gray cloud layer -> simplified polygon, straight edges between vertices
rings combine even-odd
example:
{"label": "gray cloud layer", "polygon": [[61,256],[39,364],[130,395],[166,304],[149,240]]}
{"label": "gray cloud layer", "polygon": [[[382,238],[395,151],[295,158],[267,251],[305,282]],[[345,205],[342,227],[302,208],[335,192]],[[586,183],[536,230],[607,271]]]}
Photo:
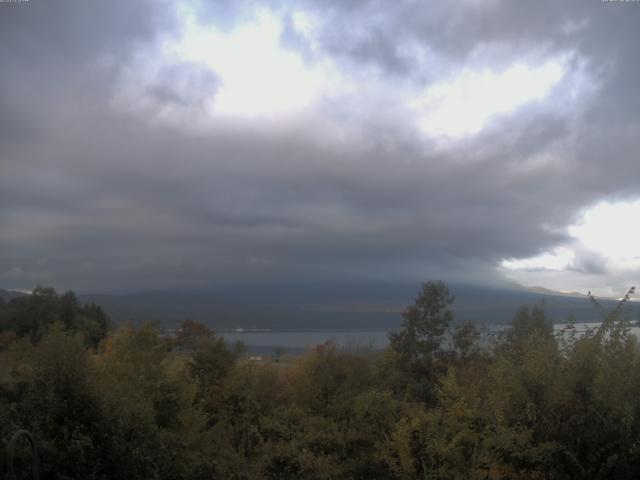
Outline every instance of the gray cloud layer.
{"label": "gray cloud layer", "polygon": [[[640,4],[591,1],[542,2],[470,1],[452,2],[308,1],[304,7],[322,19],[314,46],[290,28],[283,33],[283,44],[302,53],[308,61],[327,56],[356,77],[370,70],[391,87],[407,83],[428,86],[466,66],[501,69],[522,58],[545,58],[569,54],[569,78],[588,78],[597,93],[570,100],[575,84],[564,79],[543,105],[532,103],[497,119],[480,133],[442,148],[425,140],[404,116],[404,110],[375,97],[336,105],[329,99],[284,125],[258,121],[214,122],[203,129],[155,121],[151,110],[125,111],[113,99],[139,54],[159,39],[178,31],[179,22],[169,3],[134,1],[33,1],[0,4],[0,273],[0,286],[28,288],[38,281],[82,290],[198,286],[214,283],[300,279],[418,279],[435,276],[482,281],[499,278],[494,268],[503,258],[532,256],[567,240],[565,229],[582,209],[604,198],[639,197],[640,69],[636,42],[640,18]],[[154,109],[186,109],[185,123],[220,83],[215,73],[187,61],[165,67],[151,84],[142,86]],[[202,4],[201,20],[232,29],[250,3]],[[579,260],[589,274],[606,275],[598,258]],[[269,6],[289,18],[287,2],[272,2]],[[346,129],[342,137],[323,123],[326,118]]]}

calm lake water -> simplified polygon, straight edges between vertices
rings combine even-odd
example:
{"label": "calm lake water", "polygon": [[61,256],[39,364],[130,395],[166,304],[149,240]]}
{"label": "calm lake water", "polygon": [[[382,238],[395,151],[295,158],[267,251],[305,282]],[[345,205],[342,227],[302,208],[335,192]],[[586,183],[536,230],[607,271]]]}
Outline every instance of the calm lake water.
{"label": "calm lake water", "polygon": [[[218,331],[230,343],[241,341],[247,346],[249,352],[256,355],[273,355],[275,348],[282,347],[290,354],[299,354],[328,340],[332,340],[341,347],[351,349],[365,348],[382,349],[388,345],[387,329],[373,329],[369,330],[346,330],[342,331],[330,330],[284,331],[270,331],[265,330],[255,331],[248,330],[242,331]],[[598,327],[599,323],[576,323],[577,331],[583,331],[587,328]],[[491,326],[486,329],[490,332],[497,332],[505,328],[505,326]],[[635,335],[640,337],[640,328],[634,326],[631,330]],[[557,330],[564,328],[567,324],[557,324],[553,326]]]}
{"label": "calm lake water", "polygon": [[300,353],[328,340],[333,340],[341,347],[349,348],[370,347],[376,349],[383,349],[388,343],[387,330],[380,330],[327,331],[245,331],[241,332],[235,331],[219,332],[230,343],[238,341],[243,342],[251,353],[258,355],[269,355],[274,354],[274,349],[278,347],[284,347],[288,353],[293,354]]}

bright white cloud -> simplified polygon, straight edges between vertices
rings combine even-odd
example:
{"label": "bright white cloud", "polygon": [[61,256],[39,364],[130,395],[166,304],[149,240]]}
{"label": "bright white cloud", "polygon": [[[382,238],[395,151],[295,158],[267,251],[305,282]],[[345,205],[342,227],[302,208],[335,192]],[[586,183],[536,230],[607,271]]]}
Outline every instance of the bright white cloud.
{"label": "bright white cloud", "polygon": [[640,218],[640,200],[629,202],[601,203],[585,212],[580,222],[573,226],[569,227],[569,233],[588,249],[602,255],[607,259],[609,267],[616,270],[640,269],[640,226],[638,222]]}
{"label": "bright white cloud", "polygon": [[[566,74],[566,57],[558,57],[537,65],[517,63],[502,71],[491,69],[465,69],[452,78],[443,78],[428,86],[416,85],[415,79],[400,79],[344,60],[338,60],[320,48],[317,37],[324,24],[313,12],[298,10],[291,12],[291,24],[313,52],[313,60],[303,58],[302,54],[283,45],[284,18],[281,12],[266,9],[250,12],[233,28],[221,28],[213,23],[202,23],[194,7],[181,4],[178,8],[182,28],[179,36],[171,36],[141,52],[133,65],[125,72],[122,91],[117,103],[120,109],[152,113],[151,118],[194,127],[205,125],[213,118],[259,119],[289,118],[290,114],[311,112],[317,122],[328,126],[329,131],[358,129],[358,125],[380,117],[380,110],[384,109],[386,120],[397,125],[398,117],[408,125],[416,125],[431,139],[442,137],[456,139],[480,132],[495,115],[507,113],[527,103],[543,99]],[[163,75],[167,68],[187,64],[204,68],[217,79],[214,85],[191,85],[187,80],[179,84]],[[425,45],[413,45],[409,42],[404,50],[413,57],[421,69],[438,69],[438,56]],[[150,95],[159,82],[168,93],[175,89],[182,102],[169,103]],[[333,114],[315,106],[326,100],[331,101]]]}
{"label": "bright white cloud", "polygon": [[[269,121],[268,125],[278,125],[296,115],[314,111],[313,107],[319,99],[352,97],[355,83],[329,56],[316,52],[313,61],[303,58],[303,54],[282,44],[285,21],[282,13],[266,9],[248,11],[241,21],[232,28],[222,28],[214,23],[201,23],[197,9],[193,5],[179,4],[176,8],[181,21],[181,32],[142,47],[137,53],[134,62],[124,69],[113,100],[117,109],[144,115],[147,120],[171,123],[195,132],[210,128],[211,120],[220,119],[238,121]],[[317,49],[317,18],[304,10],[292,13],[292,26],[312,50]],[[166,71],[177,73],[184,70],[185,66],[202,70],[199,74],[207,73],[215,82],[196,84],[189,75],[168,77]]]}
{"label": "bright white cloud", "polygon": [[464,70],[454,78],[445,80],[430,86],[422,96],[412,101],[411,106],[418,112],[420,128],[430,137],[458,137],[478,133],[495,115],[507,113],[527,103],[543,99],[555,84],[561,80],[565,73],[564,61],[555,59],[540,66],[532,66],[518,63],[501,72],[496,72],[489,70]]}
{"label": "bright white cloud", "polygon": [[561,247],[549,253],[545,253],[537,256],[524,259],[506,259],[502,261],[501,266],[506,269],[511,270],[563,270],[570,266],[576,256],[572,249]]}
{"label": "bright white cloud", "polygon": [[[633,201],[602,202],[584,212],[578,222],[567,229],[568,234],[572,237],[570,244],[559,247],[550,252],[530,258],[514,259],[506,259],[501,262],[499,269],[512,279],[526,285],[545,285],[551,288],[579,290],[588,289],[603,295],[616,296],[630,286],[636,284],[640,275],[640,229],[636,220],[640,218],[640,200]],[[595,263],[601,271],[583,271],[581,266]]]}
{"label": "bright white cloud", "polygon": [[[214,25],[201,25],[190,15],[185,15],[185,34],[176,42],[166,43],[166,51],[183,59],[207,65],[220,78],[220,87],[213,98],[212,109],[215,113],[254,116],[294,111],[307,107],[317,95],[323,81],[322,74],[317,67],[313,69],[306,65],[300,55],[281,46],[280,39],[283,27],[279,17],[267,11],[262,11],[251,21],[240,25],[230,32],[223,32]],[[305,28],[310,28],[306,19]]]}

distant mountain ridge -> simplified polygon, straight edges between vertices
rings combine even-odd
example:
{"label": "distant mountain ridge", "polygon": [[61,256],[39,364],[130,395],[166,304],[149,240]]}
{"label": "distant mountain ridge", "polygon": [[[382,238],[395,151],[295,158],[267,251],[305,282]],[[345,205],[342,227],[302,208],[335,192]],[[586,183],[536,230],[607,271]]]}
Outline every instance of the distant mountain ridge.
{"label": "distant mountain ridge", "polygon": [[[84,303],[93,302],[103,307],[116,323],[126,322],[136,324],[150,321],[172,326],[187,318],[202,321],[218,329],[251,328],[277,330],[297,330],[390,329],[400,326],[402,311],[413,302],[420,287],[419,283],[326,283],[303,284],[239,285],[218,286],[203,290],[184,291],[156,290],[127,294],[78,294],[79,300]],[[587,296],[576,292],[568,293],[554,291],[543,287],[527,287],[515,284],[501,287],[494,287],[459,284],[448,284],[455,299],[452,309],[456,321],[468,321],[489,325],[507,324],[521,305],[543,303],[548,314],[556,323],[564,323],[572,314],[580,322],[601,321]],[[0,298],[6,301],[28,294],[23,292],[0,289]],[[607,311],[618,303],[613,299],[597,299]],[[637,311],[632,311],[633,320],[638,318]]]}
{"label": "distant mountain ridge", "polygon": [[18,291],[12,290],[10,290],[0,289],[0,298],[4,300],[5,301],[9,301],[13,299],[14,298],[16,298],[27,295],[26,293]]}
{"label": "distant mountain ridge", "polygon": [[539,293],[545,295],[553,295],[569,297],[588,298],[587,294],[583,294],[578,292],[562,292],[548,289],[544,287],[536,286],[531,287],[522,287],[534,293]]}
{"label": "distant mountain ridge", "polygon": [[[212,287],[206,290],[182,291],[150,291],[123,295],[89,294],[78,295],[82,302],[94,302],[102,306],[116,322],[141,323],[145,321],[155,321],[171,326],[187,318],[202,321],[217,329],[252,328],[277,330],[395,328],[401,324],[401,312],[414,301],[420,287],[418,283],[316,283],[306,284],[249,285]],[[568,294],[539,287],[529,288],[516,286],[512,288],[449,284],[450,291],[456,297],[452,308],[456,321],[469,321],[490,325],[501,325],[509,322],[517,308],[526,304],[544,303],[548,315],[557,323],[563,323],[573,314],[579,322],[601,321],[587,296],[579,294]],[[606,311],[618,304],[614,299],[598,299]]]}

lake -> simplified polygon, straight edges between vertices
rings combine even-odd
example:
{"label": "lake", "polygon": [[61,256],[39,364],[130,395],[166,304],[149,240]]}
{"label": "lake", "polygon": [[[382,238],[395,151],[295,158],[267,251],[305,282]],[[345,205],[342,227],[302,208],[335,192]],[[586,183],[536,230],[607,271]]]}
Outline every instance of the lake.
{"label": "lake", "polygon": [[351,330],[347,331],[325,330],[291,331],[222,331],[218,332],[230,343],[241,341],[246,345],[250,353],[258,355],[273,355],[276,347],[284,347],[289,354],[299,354],[328,340],[334,340],[340,347],[353,348],[370,347],[376,349],[383,349],[388,345],[387,330],[379,329],[377,330]]}
{"label": "lake", "polygon": [[[387,329],[322,330],[281,331],[277,330],[239,330],[218,331],[230,344],[239,341],[244,343],[250,353],[257,355],[273,355],[276,347],[283,347],[290,354],[299,354],[328,340],[332,340],[340,347],[351,349],[365,348],[384,349],[388,344]],[[577,331],[583,331],[587,328],[597,327],[600,323],[576,323]],[[503,329],[507,326],[492,326],[486,328],[490,332],[497,332]],[[631,330],[636,336],[640,336],[640,328],[634,326]],[[564,328],[567,324],[555,324],[554,328],[558,330]]]}

